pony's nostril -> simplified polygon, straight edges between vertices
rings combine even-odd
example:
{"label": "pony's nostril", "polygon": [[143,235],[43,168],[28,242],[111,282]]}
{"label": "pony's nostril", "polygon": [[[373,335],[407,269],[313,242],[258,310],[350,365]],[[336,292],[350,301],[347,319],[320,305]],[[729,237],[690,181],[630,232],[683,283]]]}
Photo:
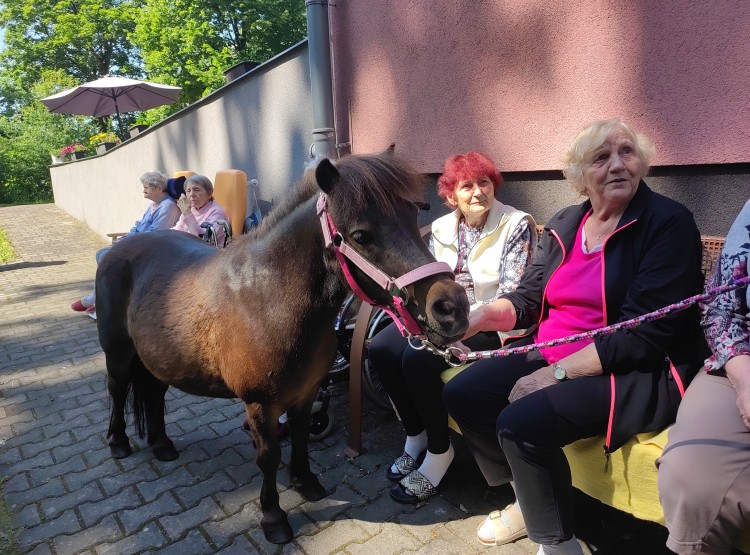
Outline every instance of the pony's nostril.
{"label": "pony's nostril", "polygon": [[446,317],[451,316],[455,313],[456,305],[453,301],[445,300],[444,300],[433,303],[433,312],[436,317]]}

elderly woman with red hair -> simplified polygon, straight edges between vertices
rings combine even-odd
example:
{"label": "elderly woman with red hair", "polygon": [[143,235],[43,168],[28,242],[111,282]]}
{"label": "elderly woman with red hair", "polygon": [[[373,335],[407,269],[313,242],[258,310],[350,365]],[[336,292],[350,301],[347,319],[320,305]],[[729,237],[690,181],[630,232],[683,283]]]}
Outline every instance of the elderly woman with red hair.
{"label": "elderly woman with red hair", "polygon": [[[525,268],[530,261],[536,242],[535,222],[531,216],[495,200],[495,195],[503,180],[493,161],[482,153],[470,152],[448,158],[438,184],[438,193],[453,211],[433,222],[429,247],[437,260],[448,263],[455,271],[456,279],[465,289],[473,309],[515,289]],[[396,501],[402,503],[417,503],[433,495],[454,457],[448,430],[448,414],[441,400],[443,384],[440,375],[448,366],[444,360],[428,352],[411,349],[394,324],[390,324],[375,337],[369,347],[369,358],[399,414],[407,435],[403,453],[386,469],[387,477],[395,483],[389,495]],[[479,333],[466,341],[467,346],[475,350],[498,348],[501,340],[496,332]]]}

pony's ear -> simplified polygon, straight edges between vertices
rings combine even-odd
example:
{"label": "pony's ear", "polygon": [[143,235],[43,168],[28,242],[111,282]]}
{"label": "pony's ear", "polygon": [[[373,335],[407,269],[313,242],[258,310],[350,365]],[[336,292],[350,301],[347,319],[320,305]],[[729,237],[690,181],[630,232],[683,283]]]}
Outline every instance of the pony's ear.
{"label": "pony's ear", "polygon": [[315,170],[315,175],[318,185],[326,194],[330,194],[335,184],[339,180],[340,175],[337,169],[329,159],[325,158],[320,161]]}
{"label": "pony's ear", "polygon": [[387,148],[385,152],[388,154],[389,154],[393,155],[395,151],[395,143],[391,143]]}

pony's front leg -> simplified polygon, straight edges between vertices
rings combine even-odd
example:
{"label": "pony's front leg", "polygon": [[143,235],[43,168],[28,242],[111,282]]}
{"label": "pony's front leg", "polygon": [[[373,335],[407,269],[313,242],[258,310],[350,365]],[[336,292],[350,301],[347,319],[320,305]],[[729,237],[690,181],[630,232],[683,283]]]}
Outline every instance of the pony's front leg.
{"label": "pony's front leg", "polygon": [[288,413],[290,421],[291,444],[292,442],[290,468],[291,486],[307,500],[316,502],[329,494],[320,483],[316,475],[310,471],[308,447],[311,411],[317,392],[317,388],[305,402],[289,408]]}
{"label": "pony's front leg", "polygon": [[111,399],[110,414],[110,418],[107,436],[108,443],[112,457],[116,459],[121,459],[127,457],[133,453],[126,432],[126,426],[125,411],[129,387],[129,380],[121,376],[119,380],[113,377],[109,357],[107,357],[107,366],[108,370],[107,383],[108,389]]}
{"label": "pony's front leg", "polygon": [[247,405],[248,420],[254,437],[256,448],[256,462],[263,475],[263,479],[260,497],[260,502],[263,515],[261,522],[261,526],[267,541],[276,544],[282,544],[287,543],[293,539],[293,533],[286,514],[280,507],[276,480],[278,468],[281,460],[281,453],[276,434],[277,423],[279,414],[273,411],[268,411],[259,405]]}

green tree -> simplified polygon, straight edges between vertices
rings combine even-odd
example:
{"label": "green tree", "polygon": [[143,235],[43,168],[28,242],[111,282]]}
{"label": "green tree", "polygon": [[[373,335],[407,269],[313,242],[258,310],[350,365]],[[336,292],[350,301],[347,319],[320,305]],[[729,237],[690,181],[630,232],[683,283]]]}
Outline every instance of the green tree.
{"label": "green tree", "polygon": [[[51,161],[50,152],[59,150],[62,146],[77,141],[86,144],[88,137],[97,131],[90,118],[61,115],[49,112],[44,105],[37,101],[25,105],[12,116],[0,116],[0,204],[42,202],[52,201],[52,192],[48,167]],[[74,86],[78,81],[61,70],[49,71],[43,70],[40,75],[40,81],[28,92],[37,100],[52,93],[56,89]]]}
{"label": "green tree", "polygon": [[241,61],[263,62],[306,37],[306,16],[304,0],[146,0],[146,4],[140,12],[132,40],[140,49],[144,62],[144,69],[154,80],[183,87],[182,105],[162,108],[161,113],[172,112],[185,105],[193,102],[224,84],[223,71]]}
{"label": "green tree", "polygon": [[141,5],[141,0],[0,0],[0,27],[5,28],[4,47],[2,58],[4,71],[8,72],[18,81],[28,87],[37,82],[42,69],[63,69],[79,82],[91,80],[112,72],[131,75],[140,73],[140,59],[127,36],[135,27],[135,17]]}

